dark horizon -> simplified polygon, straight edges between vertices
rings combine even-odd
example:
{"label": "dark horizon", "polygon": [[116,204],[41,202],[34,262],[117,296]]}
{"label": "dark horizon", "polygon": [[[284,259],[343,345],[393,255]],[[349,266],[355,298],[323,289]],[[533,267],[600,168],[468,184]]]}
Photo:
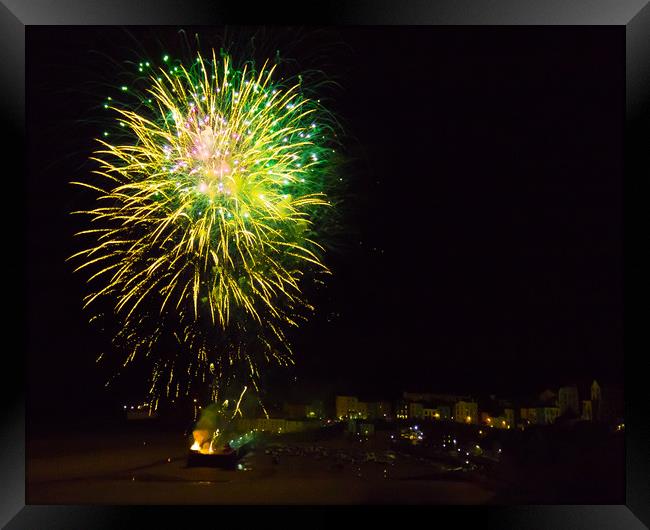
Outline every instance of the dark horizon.
{"label": "dark horizon", "polygon": [[[343,88],[328,93],[349,137],[345,230],[325,257],[333,272],[324,294],[311,298],[318,312],[293,336],[297,367],[276,379],[279,387],[295,376],[308,387],[380,396],[416,390],[465,394],[534,395],[547,387],[593,378],[622,384],[622,196],[625,48],[619,29],[600,27],[568,28],[495,28],[353,27],[307,33],[302,50],[290,45],[294,32],[280,29],[268,31],[306,64],[319,63]],[[87,325],[89,315],[81,312],[85,278],[63,260],[79,248],[71,235],[81,227],[70,213],[85,199],[67,182],[83,178],[103,117],[99,106],[111,88],[100,85],[115,61],[132,60],[133,34],[150,53],[174,52],[179,42],[168,42],[167,50],[153,46],[151,34],[172,40],[173,30],[32,27],[27,27],[28,249],[29,316],[28,413],[48,415],[76,403],[89,409],[109,408],[130,389],[104,390],[104,376],[93,362],[107,341]]]}

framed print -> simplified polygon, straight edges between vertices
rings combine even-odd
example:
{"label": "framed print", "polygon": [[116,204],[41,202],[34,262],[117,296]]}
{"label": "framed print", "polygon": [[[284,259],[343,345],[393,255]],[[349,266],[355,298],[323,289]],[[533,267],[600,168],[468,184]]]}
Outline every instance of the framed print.
{"label": "framed print", "polygon": [[468,1],[392,6],[384,2],[324,4],[308,15],[298,4],[250,9],[217,3],[63,4],[5,2],[0,9],[7,158],[20,166],[6,172],[7,203],[18,210],[7,217],[8,285],[19,287],[9,303],[20,336],[6,357],[23,362],[23,369],[7,368],[1,459],[5,483],[0,520],[7,528],[97,528],[149,524],[177,527],[191,520],[250,517],[284,508],[281,516],[344,516],[343,505],[372,510],[388,505],[457,523],[501,528],[646,528],[650,520],[645,399],[633,374],[644,374],[642,358],[630,346],[636,325],[624,307],[633,296],[623,278],[624,231],[641,224],[632,204],[647,171],[650,9],[642,2],[473,3]]}

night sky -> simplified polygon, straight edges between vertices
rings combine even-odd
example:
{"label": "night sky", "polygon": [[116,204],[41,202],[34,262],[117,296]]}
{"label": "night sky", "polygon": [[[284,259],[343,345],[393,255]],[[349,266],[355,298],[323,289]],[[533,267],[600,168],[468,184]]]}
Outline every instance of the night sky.
{"label": "night sky", "polygon": [[[345,230],[331,242],[326,260],[334,273],[325,289],[311,300],[319,309],[309,324],[294,334],[297,368],[285,378],[297,377],[306,389],[390,397],[406,389],[476,393],[535,394],[545,387],[596,376],[622,382],[622,169],[624,109],[624,40],[618,28],[372,28],[278,29],[262,32],[269,48],[277,47],[301,66],[317,66],[341,85],[326,92],[348,135],[346,154]],[[105,123],[100,103],[120,80],[112,77],[124,60],[139,60],[138,46],[152,57],[181,51],[177,29],[47,28],[27,27],[28,153],[27,211],[29,352],[28,384],[30,412],[50,414],[82,399],[88,407],[111,407],[124,390],[104,391],[104,375],[93,362],[107,341],[88,326],[81,308],[85,278],[63,260],[80,248],[71,235],[82,228],[69,212],[83,205],[84,195],[67,182],[84,179],[91,167],[87,160]],[[220,29],[200,28],[201,43],[219,42]],[[228,37],[251,34],[253,28],[234,28]]]}

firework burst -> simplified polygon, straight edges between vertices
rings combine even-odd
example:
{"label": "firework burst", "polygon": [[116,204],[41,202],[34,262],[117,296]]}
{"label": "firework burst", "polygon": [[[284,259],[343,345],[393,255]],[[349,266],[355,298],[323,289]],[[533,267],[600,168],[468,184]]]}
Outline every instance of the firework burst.
{"label": "firework burst", "polygon": [[[163,68],[155,70],[145,63],[139,65],[146,88],[137,92],[133,87],[121,86],[122,95],[132,97],[136,105],[107,99],[104,107],[117,114],[117,134],[105,132],[93,159],[100,165],[96,172],[105,183],[74,182],[98,192],[96,207],[79,213],[90,216],[91,228],[78,233],[92,238],[91,244],[71,258],[83,260],[76,270],[88,270],[92,290],[85,300],[85,307],[107,298],[120,325],[113,342],[127,352],[123,365],[143,356],[151,358],[151,403],[156,403],[161,395],[174,397],[190,391],[196,382],[209,382],[213,398],[217,398],[218,382],[234,377],[235,368],[245,366],[248,380],[256,387],[262,363],[291,363],[291,353],[283,329],[296,325],[310,307],[302,293],[301,283],[315,272],[327,273],[314,220],[331,202],[325,191],[332,177],[333,125],[318,101],[306,97],[301,82],[275,81],[275,67],[266,63],[257,71],[250,63],[236,69],[228,57],[217,59],[213,53],[210,61],[199,55],[191,66],[171,65],[166,55]],[[174,336],[174,349],[167,342],[164,353],[153,354],[165,334]]]}

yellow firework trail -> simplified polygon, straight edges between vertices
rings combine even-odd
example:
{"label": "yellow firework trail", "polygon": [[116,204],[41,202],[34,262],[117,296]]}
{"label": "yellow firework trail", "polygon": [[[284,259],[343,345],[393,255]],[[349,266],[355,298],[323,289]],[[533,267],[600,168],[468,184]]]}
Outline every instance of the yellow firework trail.
{"label": "yellow firework trail", "polygon": [[314,222],[316,212],[330,203],[324,191],[331,176],[332,126],[319,102],[305,96],[301,82],[284,83],[275,79],[273,66],[267,63],[257,71],[250,63],[235,69],[227,56],[218,60],[213,53],[210,61],[199,55],[189,67],[167,63],[160,69],[149,68],[145,89],[138,92],[130,86],[120,87],[124,97],[132,96],[138,105],[119,103],[110,97],[103,106],[117,114],[117,134],[105,132],[93,159],[100,165],[96,173],[103,182],[75,182],[98,193],[96,207],[79,213],[90,216],[90,227],[79,234],[91,237],[91,245],[71,257],[82,261],[76,270],[88,270],[92,290],[85,300],[86,307],[101,299],[108,299],[121,325],[116,337],[129,352],[124,364],[153,351],[164,333],[173,328],[179,354],[153,360],[152,397],[164,389],[167,396],[189,391],[191,381],[215,378],[236,361],[246,364],[253,383],[258,379],[260,361],[292,362],[282,327],[297,324],[301,308],[309,307],[301,292],[301,282],[306,272],[326,272]]}

